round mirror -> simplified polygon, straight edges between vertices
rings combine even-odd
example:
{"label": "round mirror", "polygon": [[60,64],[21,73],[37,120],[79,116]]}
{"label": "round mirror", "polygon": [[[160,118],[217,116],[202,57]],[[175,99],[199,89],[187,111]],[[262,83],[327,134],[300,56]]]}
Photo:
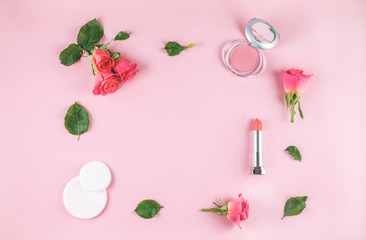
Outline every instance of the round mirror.
{"label": "round mirror", "polygon": [[252,33],[256,40],[262,43],[268,43],[272,42],[274,38],[274,34],[273,32],[269,26],[261,22],[257,23],[255,23],[252,27]]}
{"label": "round mirror", "polygon": [[247,25],[245,30],[245,34],[249,42],[255,47],[262,49],[268,49],[272,48],[277,44],[279,40],[279,36],[278,32],[274,29],[274,27],[267,22],[261,19],[254,18],[249,21]]}

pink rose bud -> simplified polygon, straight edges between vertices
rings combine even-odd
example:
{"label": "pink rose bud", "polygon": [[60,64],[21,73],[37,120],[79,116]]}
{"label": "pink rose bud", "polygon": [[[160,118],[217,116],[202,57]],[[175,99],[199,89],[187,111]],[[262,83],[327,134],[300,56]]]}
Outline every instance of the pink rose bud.
{"label": "pink rose bud", "polygon": [[299,95],[303,93],[305,89],[306,85],[308,81],[312,75],[304,75],[302,70],[292,69],[286,71],[281,71],[284,85],[285,92],[288,93],[295,92],[299,94]]}
{"label": "pink rose bud", "polygon": [[285,71],[281,71],[284,87],[285,92],[287,93],[285,97],[285,101],[288,108],[291,106],[291,123],[294,123],[295,105],[298,104],[298,110],[301,118],[303,118],[303,113],[300,106],[300,95],[304,92],[306,85],[308,81],[312,75],[304,75],[302,70],[292,69]]}
{"label": "pink rose bud", "polygon": [[249,206],[247,202],[242,196],[242,194],[239,194],[239,198],[233,201],[229,201],[227,205],[228,207],[227,218],[231,221],[237,224],[241,230],[240,222],[242,221],[244,221],[248,218]]}
{"label": "pink rose bud", "polygon": [[93,92],[94,95],[106,95],[112,93],[113,93],[118,90],[121,84],[121,80],[119,76],[111,71],[109,73],[103,74],[103,76],[98,73],[96,76],[95,81],[95,86]]}
{"label": "pink rose bud", "polygon": [[92,61],[96,67],[97,69],[101,74],[110,72],[114,64],[114,60],[111,58],[109,52],[105,50],[101,49],[98,49],[93,53],[92,57]]}
{"label": "pink rose bud", "polygon": [[139,70],[138,71],[137,66],[136,64],[132,64],[127,58],[123,57],[120,57],[115,60],[115,63],[113,67],[114,72],[116,72],[120,77],[123,83],[133,78]]}
{"label": "pink rose bud", "polygon": [[229,220],[237,224],[240,229],[242,228],[240,224],[246,220],[249,216],[249,206],[247,202],[242,196],[240,193],[238,199],[231,201],[230,200],[227,204],[223,203],[220,199],[222,205],[215,203],[214,203],[217,207],[218,208],[213,208],[203,209],[200,211],[207,212],[217,212],[218,215],[226,216],[228,220]]}

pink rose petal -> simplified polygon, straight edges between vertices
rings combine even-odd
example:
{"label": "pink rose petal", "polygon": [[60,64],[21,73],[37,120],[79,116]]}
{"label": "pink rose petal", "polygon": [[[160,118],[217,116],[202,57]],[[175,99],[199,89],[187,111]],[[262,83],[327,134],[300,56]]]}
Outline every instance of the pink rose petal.
{"label": "pink rose petal", "polygon": [[284,85],[284,89],[286,93],[294,92],[296,91],[298,82],[298,78],[297,77],[290,74],[284,71],[281,71],[282,76]]}
{"label": "pink rose petal", "polygon": [[240,199],[236,199],[238,200],[230,201],[228,204],[228,211],[232,213],[240,213],[242,210],[242,203]]}
{"label": "pink rose petal", "polygon": [[240,224],[240,215],[237,213],[228,213],[227,216],[228,219],[233,222],[237,224],[240,229],[242,229],[241,225]]}
{"label": "pink rose petal", "polygon": [[313,75],[304,75],[301,70],[301,72],[298,73],[294,76],[298,77],[299,80],[297,86],[296,91],[297,93],[302,94],[304,91],[308,81]]}
{"label": "pink rose petal", "polygon": [[286,73],[289,73],[291,75],[295,75],[299,73],[300,73],[304,72],[302,70],[294,69],[290,69],[286,71],[288,72]]}

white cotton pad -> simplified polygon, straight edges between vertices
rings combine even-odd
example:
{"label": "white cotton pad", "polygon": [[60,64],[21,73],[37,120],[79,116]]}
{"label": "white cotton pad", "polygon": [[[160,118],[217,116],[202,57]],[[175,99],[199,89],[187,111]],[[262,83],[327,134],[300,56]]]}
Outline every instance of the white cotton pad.
{"label": "white cotton pad", "polygon": [[100,191],[106,189],[110,183],[111,179],[111,172],[107,165],[102,162],[98,161],[93,161],[89,162],[83,166],[80,172],[80,182],[82,186],[86,189],[90,191]]}
{"label": "white cotton pad", "polygon": [[65,207],[70,214],[75,217],[81,219],[89,219],[93,218],[97,216],[102,212],[106,205],[107,201],[107,194],[106,190],[98,191],[100,192],[94,191],[89,191],[82,187],[79,180],[79,177],[75,177],[70,181],[67,184],[64,190],[63,199]]}

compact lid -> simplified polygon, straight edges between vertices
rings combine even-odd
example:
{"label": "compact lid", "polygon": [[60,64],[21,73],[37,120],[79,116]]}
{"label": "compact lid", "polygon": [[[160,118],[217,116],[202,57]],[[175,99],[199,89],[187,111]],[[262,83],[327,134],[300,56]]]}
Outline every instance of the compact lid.
{"label": "compact lid", "polygon": [[273,26],[267,22],[261,19],[256,18],[252,18],[247,24],[245,30],[245,34],[247,39],[253,46],[258,48],[261,49],[270,49],[277,45],[278,42],[280,37],[279,34]]}

